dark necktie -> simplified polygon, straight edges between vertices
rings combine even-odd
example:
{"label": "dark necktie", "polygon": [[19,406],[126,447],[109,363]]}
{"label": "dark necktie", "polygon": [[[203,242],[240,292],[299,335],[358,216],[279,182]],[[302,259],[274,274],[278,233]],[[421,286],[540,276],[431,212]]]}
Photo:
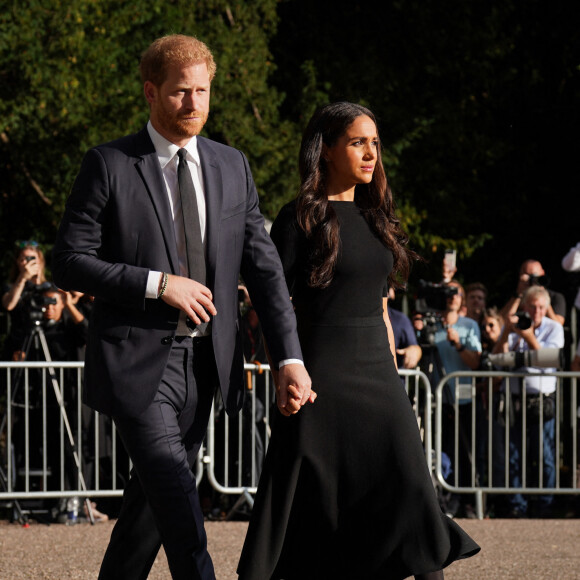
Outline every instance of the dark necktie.
{"label": "dark necktie", "polygon": [[[179,160],[177,172],[182,209],[188,268],[188,274],[190,278],[206,286],[206,270],[205,255],[201,233],[201,228],[195,188],[186,158],[187,152],[182,148],[177,153]],[[196,327],[203,332],[208,323],[202,323]],[[187,319],[188,326],[194,328],[194,323]]]}

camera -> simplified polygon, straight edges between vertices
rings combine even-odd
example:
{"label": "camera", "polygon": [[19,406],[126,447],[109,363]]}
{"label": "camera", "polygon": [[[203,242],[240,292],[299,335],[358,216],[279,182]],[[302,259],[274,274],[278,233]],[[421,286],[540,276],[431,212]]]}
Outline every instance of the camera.
{"label": "camera", "polygon": [[530,328],[532,324],[532,320],[530,316],[527,312],[519,311],[514,314],[518,317],[518,321],[515,323],[515,327],[521,330],[526,330]]}
{"label": "camera", "polygon": [[549,285],[550,281],[548,277],[544,275],[540,276],[530,274],[528,280],[530,288],[532,286],[541,286],[546,287]]}
{"label": "camera", "polygon": [[46,306],[57,303],[57,299],[44,296],[44,293],[53,287],[50,281],[33,286],[21,294],[21,302],[31,324],[36,325],[40,324],[43,320]]}
{"label": "camera", "polygon": [[26,263],[27,261],[27,263],[36,259],[36,256],[29,256],[31,255],[23,257]]}
{"label": "camera", "polygon": [[440,314],[434,313],[427,313],[422,315],[423,327],[420,332],[418,337],[418,341],[420,345],[425,347],[434,345],[435,341],[435,334],[439,328],[437,323],[442,321]]}
{"label": "camera", "polygon": [[444,312],[447,308],[447,300],[451,297],[458,293],[458,288],[454,286],[448,286],[444,284],[427,282],[424,280],[419,280],[419,286],[416,298],[415,307],[416,311],[421,313]]}

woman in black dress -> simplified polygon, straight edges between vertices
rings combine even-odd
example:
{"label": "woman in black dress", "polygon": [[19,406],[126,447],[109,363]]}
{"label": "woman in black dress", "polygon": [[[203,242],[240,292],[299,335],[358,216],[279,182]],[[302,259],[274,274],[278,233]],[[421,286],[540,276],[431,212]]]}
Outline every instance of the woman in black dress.
{"label": "woman in black dress", "polygon": [[479,546],[454,522],[440,512],[411,404],[401,384],[394,360],[393,337],[386,306],[387,287],[397,287],[406,278],[413,255],[406,247],[407,240],[397,220],[382,164],[375,117],[369,110],[351,103],[337,103],[321,108],[311,119],[302,141],[300,156],[301,189],[297,200],[283,207],[270,232],[279,252],[296,311],[304,360],[319,398],[291,416],[277,415],[238,570],[240,580],[374,580],[416,578],[443,579],[442,569],[453,561],[479,552]]}

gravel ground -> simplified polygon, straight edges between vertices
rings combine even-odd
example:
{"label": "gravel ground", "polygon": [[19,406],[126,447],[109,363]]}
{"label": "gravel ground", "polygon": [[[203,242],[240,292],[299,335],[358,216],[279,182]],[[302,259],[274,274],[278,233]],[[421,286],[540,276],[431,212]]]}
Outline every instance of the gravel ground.
{"label": "gravel ground", "polygon": [[[482,551],[475,557],[452,564],[445,572],[446,580],[514,579],[580,579],[580,521],[576,519],[532,520],[507,520],[497,519],[475,520],[456,520],[482,547]],[[99,523],[94,525],[82,524],[72,527],[57,524],[47,525],[31,523],[28,528],[0,520],[0,580],[33,579],[63,580],[68,579],[95,579],[114,522]],[[206,522],[210,552],[214,560],[217,580],[237,580],[235,569],[247,527],[247,522]],[[150,580],[171,580],[164,554],[160,553],[149,577]]]}

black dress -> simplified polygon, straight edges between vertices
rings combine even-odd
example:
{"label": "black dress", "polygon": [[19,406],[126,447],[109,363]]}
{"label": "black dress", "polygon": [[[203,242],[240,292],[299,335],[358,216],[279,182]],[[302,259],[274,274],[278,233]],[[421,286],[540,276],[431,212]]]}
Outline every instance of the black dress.
{"label": "black dress", "polygon": [[284,207],[272,227],[272,236],[280,254],[296,311],[304,361],[319,398],[289,418],[277,414],[238,570],[241,580],[347,580],[401,579],[416,574],[438,570],[455,560],[476,554],[480,548],[457,524],[442,513],[437,501],[411,405],[394,366],[382,313],[388,274],[392,267],[392,253],[372,232],[355,202],[331,202],[340,222],[340,252],[332,283],[324,290],[308,288],[306,281],[308,247],[305,236],[296,223],[294,202]]}

